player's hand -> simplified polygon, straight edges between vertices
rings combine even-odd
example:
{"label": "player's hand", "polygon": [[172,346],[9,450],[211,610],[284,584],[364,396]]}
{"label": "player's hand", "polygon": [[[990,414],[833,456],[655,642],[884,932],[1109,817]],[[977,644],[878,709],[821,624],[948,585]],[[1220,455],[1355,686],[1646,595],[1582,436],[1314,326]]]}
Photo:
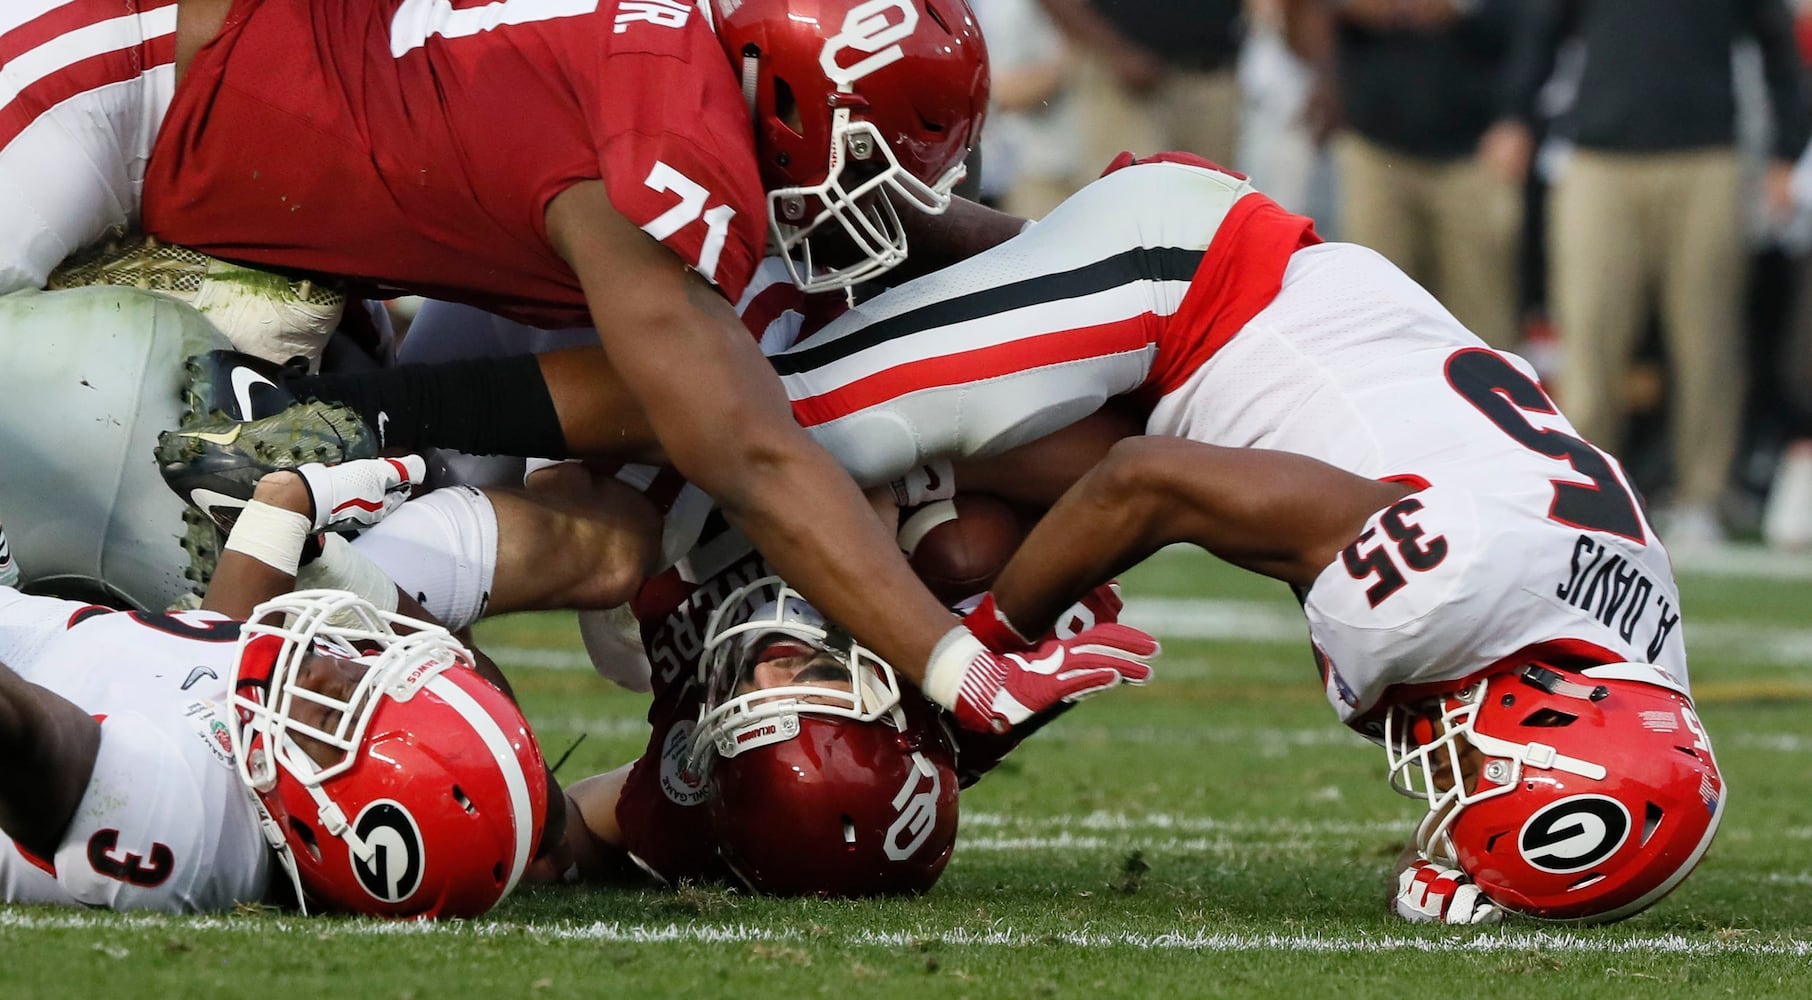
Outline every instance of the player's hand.
{"label": "player's hand", "polygon": [[[1061,615],[1046,638],[1070,639],[1097,625],[1118,622],[1124,603],[1118,581],[1113,579],[1089,592]],[[1000,610],[991,591],[984,594],[978,604],[961,620],[988,648],[1003,652],[1025,652],[1034,646]]]}
{"label": "player's hand", "polygon": [[1148,660],[1159,652],[1159,643],[1145,632],[1119,623],[1093,627],[1069,639],[1049,639],[1024,652],[998,652],[987,647],[970,629],[960,626],[939,642],[926,669],[924,691],[953,712],[960,726],[977,731],[1005,732],[1053,706],[1079,700],[1122,683],[1143,684],[1152,676]]}
{"label": "player's hand", "polygon": [[1504,911],[1483,894],[1465,873],[1457,869],[1446,868],[1425,860],[1417,860],[1398,874],[1398,891],[1392,902],[1394,912],[1404,919],[1414,923],[1438,922],[1454,925],[1474,925],[1498,923],[1504,918]]}
{"label": "player's hand", "polygon": [[369,526],[380,521],[407,500],[414,486],[422,481],[426,473],[425,461],[419,456],[409,455],[398,458],[361,459],[329,466],[319,463],[307,463],[294,469],[308,490],[312,506],[312,531],[341,530]]}

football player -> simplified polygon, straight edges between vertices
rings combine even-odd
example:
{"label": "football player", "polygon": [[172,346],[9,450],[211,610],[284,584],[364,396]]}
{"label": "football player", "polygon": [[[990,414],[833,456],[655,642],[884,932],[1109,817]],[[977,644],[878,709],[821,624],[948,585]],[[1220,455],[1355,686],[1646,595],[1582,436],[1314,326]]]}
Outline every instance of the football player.
{"label": "football player", "polygon": [[[629,609],[639,624],[639,690],[652,689],[647,749],[637,761],[572,786],[560,859],[536,865],[539,877],[615,881],[655,876],[666,883],[734,877],[758,892],[792,895],[865,895],[924,892],[937,880],[954,842],[957,787],[977,780],[1025,735],[949,733],[937,712],[886,664],[785,587],[745,537],[717,513],[710,498],[669,469],[631,467],[600,477],[575,462],[536,470],[526,497],[498,489],[445,488],[405,505],[359,537],[354,550],[398,577],[435,617],[458,629],[512,601],[500,585],[488,606],[457,598],[486,588],[487,560],[518,561],[514,548],[536,535],[555,546],[580,541],[558,525],[517,516],[499,525],[492,547],[461,542],[494,499],[561,504],[599,511],[594,533],[613,518],[628,536],[660,539]],[[1116,623],[1117,598],[1107,589],[1083,602],[1054,632],[1066,638],[1087,633],[1144,656],[1157,651],[1148,636]],[[1140,666],[1125,653],[1075,652],[1073,669]],[[589,640],[599,672],[623,681],[627,657],[622,650],[600,656]],[[617,498],[632,484],[643,511],[587,498],[593,491]],[[774,815],[788,816],[786,838],[772,838]],[[528,563],[547,565],[553,554],[544,550]],[[448,525],[444,534],[423,530],[429,522]]]}
{"label": "football player", "polygon": [[[1071,483],[968,621],[996,649],[1041,631],[1073,597],[1170,542],[1194,542],[1235,563],[1290,583],[1302,598],[1321,678],[1340,719],[1387,745],[1394,779],[1430,802],[1394,908],[1409,919],[1483,920],[1507,910],[1555,919],[1612,920],[1649,906],[1691,872],[1718,829],[1725,788],[1689,695],[1679,593],[1666,552],[1617,460],[1578,437],[1523,359],[1487,348],[1422,289],[1369,249],[1319,241],[1308,219],[1286,213],[1239,176],[1194,157],[1167,154],[1142,163],[1129,157],[1021,235],[974,258],[876,297],[775,358],[800,421],[865,483],[884,482],[922,463],[955,458],[961,486],[1047,503]],[[1143,419],[1143,433],[1117,442],[1084,423],[1037,441],[1111,401]]]}
{"label": "football player", "polygon": [[[972,17],[960,0],[725,0],[701,8],[681,0],[555,5],[526,0],[461,7],[425,0],[263,0],[226,10],[181,75],[150,162],[144,219],[152,235],[238,261],[352,276],[367,285],[435,294],[539,325],[595,324],[613,381],[587,380],[580,393],[622,392],[671,463],[707,491],[794,584],[973,728],[1010,726],[997,704],[1039,708],[1101,690],[1120,680],[1111,668],[1051,676],[1028,672],[960,628],[916,579],[845,473],[791,421],[782,391],[731,310],[770,236],[807,288],[840,288],[888,270],[905,255],[902,217],[944,210],[986,101],[986,57]],[[370,407],[388,445],[560,456],[569,446],[535,360],[400,375],[398,399],[438,384],[439,409]],[[409,441],[396,435],[461,424],[465,440]],[[319,155],[295,156],[296,136]]]}
{"label": "football player", "polygon": [[348,591],[292,591],[305,538],[314,533],[361,522],[397,503],[422,473],[420,459],[375,460],[268,475],[239,517],[202,610],[169,614],[127,612],[0,589],[0,741],[10,765],[0,783],[0,890],[6,900],[183,912],[217,911],[260,901],[397,917],[475,916],[513,889],[541,843],[550,798],[548,774],[532,735],[510,698],[479,673],[474,654],[437,625],[382,611]]}
{"label": "football player", "polygon": [[746,552],[696,588],[683,584],[677,571],[652,580],[637,608],[655,671],[649,747],[637,761],[571,786],[565,842],[546,874],[570,880],[615,881],[646,872],[667,884],[705,880],[736,881],[760,894],[858,896],[923,893],[937,881],[956,842],[958,780],[953,739],[922,694],[900,682],[888,664],[827,623],[792,590],[764,572],[760,557]]}
{"label": "football player", "polygon": [[[668,883],[732,876],[755,891],[772,894],[853,896],[926,892],[937,879],[954,844],[957,788],[978,781],[1024,734],[950,733],[919,691],[899,681],[893,669],[784,585],[743,535],[714,514],[708,497],[668,473],[654,473],[646,494],[666,506],[665,568],[648,578],[632,604],[651,673],[650,737],[645,753],[631,764],[572,785],[566,839],[571,865],[563,877],[614,880],[638,868]],[[1046,641],[1089,635],[1091,647],[1070,653],[1069,669],[1133,671],[1158,648],[1147,635],[1117,623],[1118,597],[1106,587],[1060,617]]]}

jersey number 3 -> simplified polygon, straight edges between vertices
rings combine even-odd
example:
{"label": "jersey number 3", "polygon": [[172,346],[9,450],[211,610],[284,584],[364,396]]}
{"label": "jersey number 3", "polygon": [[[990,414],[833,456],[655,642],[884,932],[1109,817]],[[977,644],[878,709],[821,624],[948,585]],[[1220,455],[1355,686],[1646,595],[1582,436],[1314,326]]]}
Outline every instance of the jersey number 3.
{"label": "jersey number 3", "polygon": [[107,877],[141,887],[154,887],[163,883],[172,873],[174,866],[173,851],[163,843],[153,843],[147,857],[127,851],[118,857],[119,831],[110,828],[97,831],[89,840],[87,846],[87,858],[94,871]]}

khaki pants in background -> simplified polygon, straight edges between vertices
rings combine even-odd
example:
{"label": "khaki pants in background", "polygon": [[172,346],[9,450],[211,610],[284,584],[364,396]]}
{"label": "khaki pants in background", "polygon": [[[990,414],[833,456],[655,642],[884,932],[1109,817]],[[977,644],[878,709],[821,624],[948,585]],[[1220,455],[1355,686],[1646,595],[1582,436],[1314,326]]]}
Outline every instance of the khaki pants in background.
{"label": "khaki pants in background", "polygon": [[1741,232],[1739,161],[1734,149],[1629,155],[1577,150],[1552,190],[1549,207],[1551,313],[1563,349],[1558,402],[1588,441],[1621,456],[1627,415],[1624,386],[1639,339],[1655,306],[1659,306],[1666,356],[1676,504],[1715,505],[1725,489],[1737,441],[1746,380],[1742,357],[1742,307],[1748,260]]}
{"label": "khaki pants in background", "polygon": [[1098,60],[1091,58],[1082,61],[1078,83],[1081,122],[1085,132],[1077,187],[1095,179],[1120,151],[1131,151],[1140,156],[1167,151],[1190,151],[1232,168],[1239,131],[1241,96],[1234,69],[1206,72],[1172,71],[1159,86],[1144,94],[1128,93]]}
{"label": "khaki pants in background", "polygon": [[1447,161],[1425,159],[1396,152],[1349,131],[1338,140],[1336,151],[1340,181],[1339,239],[1377,250],[1437,297],[1461,323],[1495,348],[1514,349],[1517,343],[1517,261],[1522,229],[1522,198],[1520,188],[1497,179],[1470,157]]}

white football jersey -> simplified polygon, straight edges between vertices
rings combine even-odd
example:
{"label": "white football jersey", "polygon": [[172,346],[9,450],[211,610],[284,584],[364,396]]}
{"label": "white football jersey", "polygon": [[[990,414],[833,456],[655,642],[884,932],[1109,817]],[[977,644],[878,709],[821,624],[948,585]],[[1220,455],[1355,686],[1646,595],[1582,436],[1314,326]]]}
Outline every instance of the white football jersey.
{"label": "white football jersey", "polygon": [[6,901],[181,912],[220,911],[265,898],[271,875],[271,853],[259,831],[254,809],[234,769],[228,728],[227,685],[238,636],[238,623],[206,611],[159,615],[118,612],[0,589],[0,659],[29,680],[77,704],[101,721],[101,743],[94,771],[65,838],[52,858],[30,858],[8,839],[0,838],[0,889]]}
{"label": "white football jersey", "polygon": [[[1080,419],[1113,395],[1151,401],[1146,431],[1228,447],[1265,448],[1307,455],[1366,478],[1399,478],[1431,489],[1374,517],[1368,535],[1318,579],[1305,604],[1333,703],[1344,719],[1356,722],[1390,687],[1452,684],[1519,650],[1563,642],[1594,658],[1654,662],[1686,682],[1677,590],[1668,560],[1619,464],[1577,436],[1522,358],[1490,349],[1417,284],[1372,250],[1348,244],[1295,245],[1290,228],[1253,227],[1251,186],[1231,174],[1183,166],[1153,164],[1113,173],[1084,189],[1022,235],[984,254],[885,293],[774,359],[801,423],[865,484],[884,482],[928,461],[991,455]],[[1282,259],[1274,290],[1263,276]]]}
{"label": "white football jersey", "polygon": [[1369,478],[1393,478],[1430,488],[1373,515],[1364,534],[1316,579],[1304,602],[1330,700],[1345,722],[1360,719],[1391,687],[1448,687],[1519,651],[1542,645],[1601,659],[1656,663],[1685,685],[1687,673],[1678,591],[1669,561],[1619,463],[1578,436],[1521,357],[1489,349],[1425,291],[1376,253],[1353,245],[1329,244],[1300,250],[1291,259],[1280,294],[1151,414],[1147,430],[1227,446],[1277,449],[1306,455]]}

